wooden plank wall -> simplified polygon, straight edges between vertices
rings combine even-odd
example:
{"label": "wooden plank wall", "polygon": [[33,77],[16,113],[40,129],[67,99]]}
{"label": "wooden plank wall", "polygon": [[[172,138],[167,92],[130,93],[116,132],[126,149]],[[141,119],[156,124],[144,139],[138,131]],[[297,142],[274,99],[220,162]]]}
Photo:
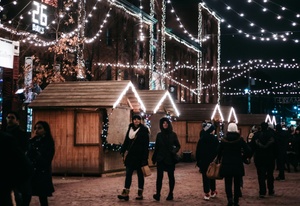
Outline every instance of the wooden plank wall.
{"label": "wooden plank wall", "polygon": [[181,143],[181,148],[179,152],[180,156],[181,155],[185,152],[192,152],[192,159],[195,159],[196,148],[198,139],[199,139],[199,135],[201,128],[202,125],[200,121],[198,122],[175,121],[173,122],[172,123],[174,132],[176,132],[179,139],[180,145]]}
{"label": "wooden plank wall", "polygon": [[[49,123],[55,143],[55,148],[56,152],[52,163],[52,167],[53,173],[62,174],[99,174],[101,166],[99,162],[100,156],[99,145],[88,146],[80,145],[75,147],[74,137],[75,115],[74,110],[62,111],[35,110],[34,110],[33,113],[33,125],[40,120],[46,121]],[[81,127],[85,128],[85,132],[90,132],[89,131],[87,126],[81,123]],[[103,129],[99,128],[100,132]],[[94,134],[98,136],[99,138],[99,134]]]}

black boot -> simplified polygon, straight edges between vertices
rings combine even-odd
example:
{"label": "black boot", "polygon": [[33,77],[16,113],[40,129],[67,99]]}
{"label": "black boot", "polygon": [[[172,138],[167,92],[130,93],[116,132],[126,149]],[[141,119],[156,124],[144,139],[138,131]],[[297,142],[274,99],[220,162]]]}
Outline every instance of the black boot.
{"label": "black boot", "polygon": [[143,200],[143,189],[138,189],[138,197],[137,195],[136,200]]}
{"label": "black boot", "polygon": [[169,200],[173,200],[173,193],[169,193],[166,199],[166,200],[171,201]]}
{"label": "black boot", "polygon": [[121,194],[122,195],[118,195],[118,199],[128,201],[129,199],[129,189],[124,188]]}
{"label": "black boot", "polygon": [[233,205],[233,201],[232,198],[228,198],[228,201],[227,206],[232,206]]}
{"label": "black boot", "polygon": [[153,197],[156,201],[160,201],[160,194],[154,194]]}

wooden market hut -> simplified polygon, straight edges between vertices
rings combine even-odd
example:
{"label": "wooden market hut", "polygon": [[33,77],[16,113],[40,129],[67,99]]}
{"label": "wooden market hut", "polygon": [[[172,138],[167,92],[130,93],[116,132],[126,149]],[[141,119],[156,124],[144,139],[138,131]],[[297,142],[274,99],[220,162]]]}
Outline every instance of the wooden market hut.
{"label": "wooden market hut", "polygon": [[155,141],[156,135],[159,131],[160,133],[159,122],[160,118],[161,118],[167,115],[174,118],[178,117],[180,114],[178,109],[171,95],[168,91],[164,90],[142,90],[138,92],[140,96],[140,97],[146,108],[145,114],[148,118],[150,122],[151,126],[150,131],[151,129],[150,141]]}
{"label": "wooden market hut", "polygon": [[[205,121],[212,121],[217,128],[217,134],[220,130],[220,119],[225,124],[229,121],[236,120],[236,116],[232,114],[236,112],[229,106],[219,106],[215,104],[176,104],[180,112],[180,116],[173,122],[174,130],[177,134],[181,145],[181,149],[182,155],[191,153],[193,159],[196,151],[197,143],[199,139],[199,134],[202,129],[202,123]],[[233,115],[234,117],[230,116]]]}
{"label": "wooden market hut", "polygon": [[246,142],[247,136],[248,136],[251,129],[254,125],[258,126],[263,122],[265,122],[266,118],[266,114],[238,114],[239,120],[238,125],[240,132],[241,136],[245,139]]}
{"label": "wooden market hut", "polygon": [[104,165],[110,165],[113,160],[106,158],[102,145],[101,137],[104,119],[110,117],[110,124],[114,125],[117,124],[120,129],[115,131],[111,136],[123,136],[131,119],[132,112],[135,113],[146,110],[133,84],[129,81],[96,81],[94,82],[75,82],[53,83],[48,85],[29,106],[33,109],[33,117],[32,124],[34,125],[37,121],[42,120],[49,122],[55,141],[55,147],[56,151],[53,163],[53,173],[66,174],[101,174],[108,170]]}

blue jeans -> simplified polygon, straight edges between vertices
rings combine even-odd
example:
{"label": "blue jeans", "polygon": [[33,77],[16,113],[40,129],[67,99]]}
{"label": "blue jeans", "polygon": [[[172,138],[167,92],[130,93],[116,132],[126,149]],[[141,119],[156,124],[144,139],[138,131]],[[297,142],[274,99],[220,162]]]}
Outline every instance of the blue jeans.
{"label": "blue jeans", "polygon": [[139,189],[143,189],[144,185],[144,178],[143,173],[141,169],[142,168],[135,168],[128,166],[126,168],[125,188],[127,189],[131,189],[130,188],[132,181],[132,176],[135,169],[137,171],[138,183],[138,187]]}

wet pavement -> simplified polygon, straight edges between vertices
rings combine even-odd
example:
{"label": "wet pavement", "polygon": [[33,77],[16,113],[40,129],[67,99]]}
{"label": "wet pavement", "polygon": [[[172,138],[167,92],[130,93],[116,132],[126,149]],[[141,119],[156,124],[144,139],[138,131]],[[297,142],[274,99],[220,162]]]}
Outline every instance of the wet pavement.
{"label": "wet pavement", "polygon": [[[197,167],[195,167],[195,163],[179,163],[176,167],[175,174],[176,182],[173,201],[166,201],[165,199],[168,193],[168,182],[167,173],[164,174],[163,185],[161,199],[158,203],[151,197],[155,193],[156,167],[151,168],[152,175],[145,178],[144,200],[135,200],[137,192],[137,178],[134,172],[132,184],[130,191],[130,198],[128,202],[120,201],[116,196],[122,192],[125,176],[124,172],[105,174],[101,177],[66,177],[54,176],[53,179],[56,192],[49,199],[49,206],[92,206],[133,205],[185,205],[204,205],[213,206],[226,205],[227,203],[224,184],[224,180],[217,180],[217,186],[218,196],[208,201],[203,200],[203,195],[202,178]],[[258,184],[255,167],[253,163],[249,165],[245,165],[246,175],[244,179],[243,197],[240,200],[240,205],[250,205],[254,206],[267,205],[300,205],[300,173],[286,173],[286,181],[275,181],[275,196],[271,197],[267,196],[262,199],[258,197]],[[31,206],[39,205],[37,197],[32,197]],[[276,170],[274,177],[279,173]]]}

